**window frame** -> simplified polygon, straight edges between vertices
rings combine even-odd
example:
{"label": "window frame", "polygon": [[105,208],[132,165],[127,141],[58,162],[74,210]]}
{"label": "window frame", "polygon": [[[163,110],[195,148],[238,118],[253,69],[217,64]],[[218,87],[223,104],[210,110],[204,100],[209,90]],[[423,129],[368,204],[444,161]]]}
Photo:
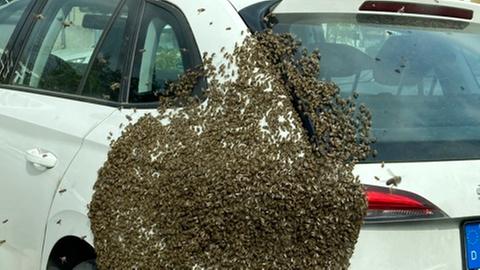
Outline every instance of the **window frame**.
{"label": "window frame", "polygon": [[[148,0],[138,1],[136,19],[132,28],[131,39],[128,43],[127,54],[127,58],[122,67],[122,78],[119,101],[112,101],[75,94],[57,92],[55,91],[25,86],[15,85],[12,82],[14,78],[15,71],[19,64],[20,58],[24,51],[35,25],[35,14],[40,14],[49,0],[35,0],[30,3],[22,16],[5,48],[5,51],[11,51],[10,55],[3,54],[1,59],[10,63],[12,68],[7,69],[0,74],[0,87],[7,89],[30,93],[37,94],[102,105],[113,107],[148,109],[153,109],[158,108],[159,102],[139,103],[129,103],[128,98],[130,93],[131,77],[133,72],[135,53],[137,49],[138,40],[142,24],[147,3],[154,5],[173,15],[181,29],[185,40],[185,44],[189,44],[190,58],[197,58],[191,62],[199,65],[203,64],[196,40],[187,18],[180,8],[170,3]],[[119,15],[126,0],[121,0],[112,15],[93,52],[84,77],[81,82],[79,89],[84,90],[86,80],[90,73],[93,65],[93,60],[97,57],[99,52],[115,21]],[[199,83],[202,87],[206,84],[204,79]],[[187,70],[192,67],[185,67]]]}
{"label": "window frame", "polygon": [[[175,17],[177,25],[179,26],[182,34],[182,36],[177,39],[178,44],[187,44],[188,46],[189,57],[188,61],[192,66],[185,66],[185,72],[195,66],[202,65],[203,63],[199,49],[194,35],[187,18],[181,10],[181,9],[171,3],[155,1],[156,0],[144,0],[140,8],[141,14],[137,27],[136,35],[134,41],[134,47],[132,52],[128,75],[128,85],[125,85],[127,89],[122,89],[124,95],[122,100],[127,108],[151,109],[158,108],[159,102],[129,103],[129,99],[131,83],[135,62],[135,58],[140,40],[139,39],[140,34],[145,15],[145,11],[147,3],[156,6]],[[201,79],[198,84],[197,88],[205,87],[206,81]],[[182,61],[184,58],[185,52],[182,51]]]}

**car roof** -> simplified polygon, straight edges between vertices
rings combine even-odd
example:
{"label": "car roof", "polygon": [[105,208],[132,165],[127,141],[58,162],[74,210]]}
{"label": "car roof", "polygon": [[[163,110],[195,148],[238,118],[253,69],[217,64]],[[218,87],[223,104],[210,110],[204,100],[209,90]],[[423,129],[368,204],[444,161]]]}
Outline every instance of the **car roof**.
{"label": "car roof", "polygon": [[[275,9],[273,13],[370,13],[368,12],[359,11],[359,7],[367,0],[318,0],[314,1],[310,0],[282,0]],[[449,17],[448,19],[468,21],[471,22],[480,23],[480,0],[417,0],[413,1],[409,0],[381,0],[384,2],[395,2],[414,3],[450,7],[454,7],[473,10],[473,18],[470,20],[458,19]],[[267,2],[264,0],[228,0],[237,11],[239,11],[249,6],[262,2]],[[415,16],[438,18],[438,16],[434,16],[413,14],[408,14]],[[388,15],[393,13],[384,13]],[[374,12],[377,14],[380,12]]]}

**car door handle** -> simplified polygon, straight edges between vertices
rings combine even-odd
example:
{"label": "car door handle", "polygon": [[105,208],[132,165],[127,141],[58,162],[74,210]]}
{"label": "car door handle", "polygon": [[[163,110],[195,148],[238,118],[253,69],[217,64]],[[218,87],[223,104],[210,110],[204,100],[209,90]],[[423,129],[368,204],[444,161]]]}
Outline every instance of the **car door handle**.
{"label": "car door handle", "polygon": [[43,167],[47,169],[50,169],[56,166],[57,160],[56,156],[49,152],[38,148],[37,148],[26,151],[25,156],[26,160],[36,166]]}

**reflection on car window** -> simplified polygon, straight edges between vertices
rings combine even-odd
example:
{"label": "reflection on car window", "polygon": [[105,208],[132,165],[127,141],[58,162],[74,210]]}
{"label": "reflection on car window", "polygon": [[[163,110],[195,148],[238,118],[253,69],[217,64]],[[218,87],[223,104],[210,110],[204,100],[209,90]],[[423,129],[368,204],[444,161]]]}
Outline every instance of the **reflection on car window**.
{"label": "reflection on car window", "polygon": [[93,52],[119,0],[94,1],[88,0],[71,1],[55,0],[50,0],[46,5],[43,12],[36,17],[37,22],[29,39],[17,66],[13,83],[19,85],[65,93],[75,94],[84,75]]}
{"label": "reflection on car window", "polygon": [[291,32],[302,41],[302,45],[310,50],[319,50],[321,57],[319,79],[336,83],[345,97],[359,94],[359,103],[366,103],[372,114],[373,134],[378,140],[374,146],[378,152],[377,160],[411,161],[418,160],[436,160],[480,158],[480,68],[479,25],[448,21],[434,22],[430,19],[409,19],[403,16],[370,15],[363,17],[341,14],[333,15],[323,14],[301,16],[285,15],[278,16],[279,23],[273,29],[278,32]]}
{"label": "reflection on car window", "polygon": [[122,81],[122,75],[124,63],[128,58],[128,45],[131,39],[130,37],[134,29],[135,22],[136,8],[138,0],[128,0],[122,8],[120,14],[117,16],[96,55],[84,87],[82,90],[81,95],[113,101],[118,101],[120,96]]}
{"label": "reflection on car window", "polygon": [[187,58],[192,54],[195,48],[190,44],[181,44],[182,35],[186,35],[180,29],[177,19],[169,13],[158,7],[152,5],[146,7],[146,13],[143,22],[137,46],[139,49],[136,54],[129,98],[129,102],[137,103],[142,102],[154,102],[158,101],[159,95],[162,95],[168,87],[168,85],[176,80],[183,74],[190,63]]}
{"label": "reflection on car window", "polygon": [[26,8],[32,0],[4,0],[0,2],[0,53],[4,51],[7,44],[14,30]]}

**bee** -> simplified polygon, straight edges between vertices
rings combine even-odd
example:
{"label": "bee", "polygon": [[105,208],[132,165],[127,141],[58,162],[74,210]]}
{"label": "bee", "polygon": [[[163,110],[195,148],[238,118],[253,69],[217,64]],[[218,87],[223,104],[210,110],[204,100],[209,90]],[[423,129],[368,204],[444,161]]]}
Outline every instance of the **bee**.
{"label": "bee", "polygon": [[132,121],[134,119],[129,115],[127,115],[125,116],[128,121]]}
{"label": "bee", "polygon": [[112,84],[111,83],[110,87],[112,91],[116,91],[120,89],[121,85],[119,82],[116,82]]}
{"label": "bee", "polygon": [[145,53],[147,51],[144,47],[143,49],[141,49],[140,48],[139,53]]}
{"label": "bee", "polygon": [[391,178],[386,181],[386,185],[389,186],[393,186],[397,187],[401,182],[403,177],[397,176],[389,169],[387,170],[391,177]]}
{"label": "bee", "polygon": [[73,22],[71,21],[63,21],[62,24],[64,28],[65,28],[69,27],[73,25]]}
{"label": "bee", "polygon": [[2,224],[4,224],[8,223],[8,221],[10,220],[6,219],[4,220],[3,220]]}
{"label": "bee", "polygon": [[4,244],[5,242],[6,244],[6,240],[0,240],[0,246]]}
{"label": "bee", "polygon": [[384,168],[385,166],[385,162],[383,160],[381,163],[381,168]]}
{"label": "bee", "polygon": [[87,236],[85,235],[81,236],[82,241],[83,240],[86,240]]}
{"label": "bee", "polygon": [[380,178],[376,176],[374,176],[374,178],[376,181],[380,181]]}
{"label": "bee", "polygon": [[59,257],[60,261],[62,265],[67,263],[67,257],[65,256],[61,256],[63,257]]}
{"label": "bee", "polygon": [[231,30],[231,27],[226,27],[227,32],[228,31]]}
{"label": "bee", "polygon": [[34,15],[34,18],[37,20],[41,20],[45,19],[45,16],[42,14],[38,14]]}
{"label": "bee", "polygon": [[61,194],[63,194],[64,193],[68,190],[64,188],[64,189],[59,190],[58,192]]}
{"label": "bee", "polygon": [[199,14],[205,11],[207,9],[203,8],[200,8],[196,11],[198,11],[198,15]]}
{"label": "bee", "polygon": [[58,225],[60,225],[62,221],[60,218],[56,223]]}
{"label": "bee", "polygon": [[209,25],[213,25],[213,22],[209,22]]}

